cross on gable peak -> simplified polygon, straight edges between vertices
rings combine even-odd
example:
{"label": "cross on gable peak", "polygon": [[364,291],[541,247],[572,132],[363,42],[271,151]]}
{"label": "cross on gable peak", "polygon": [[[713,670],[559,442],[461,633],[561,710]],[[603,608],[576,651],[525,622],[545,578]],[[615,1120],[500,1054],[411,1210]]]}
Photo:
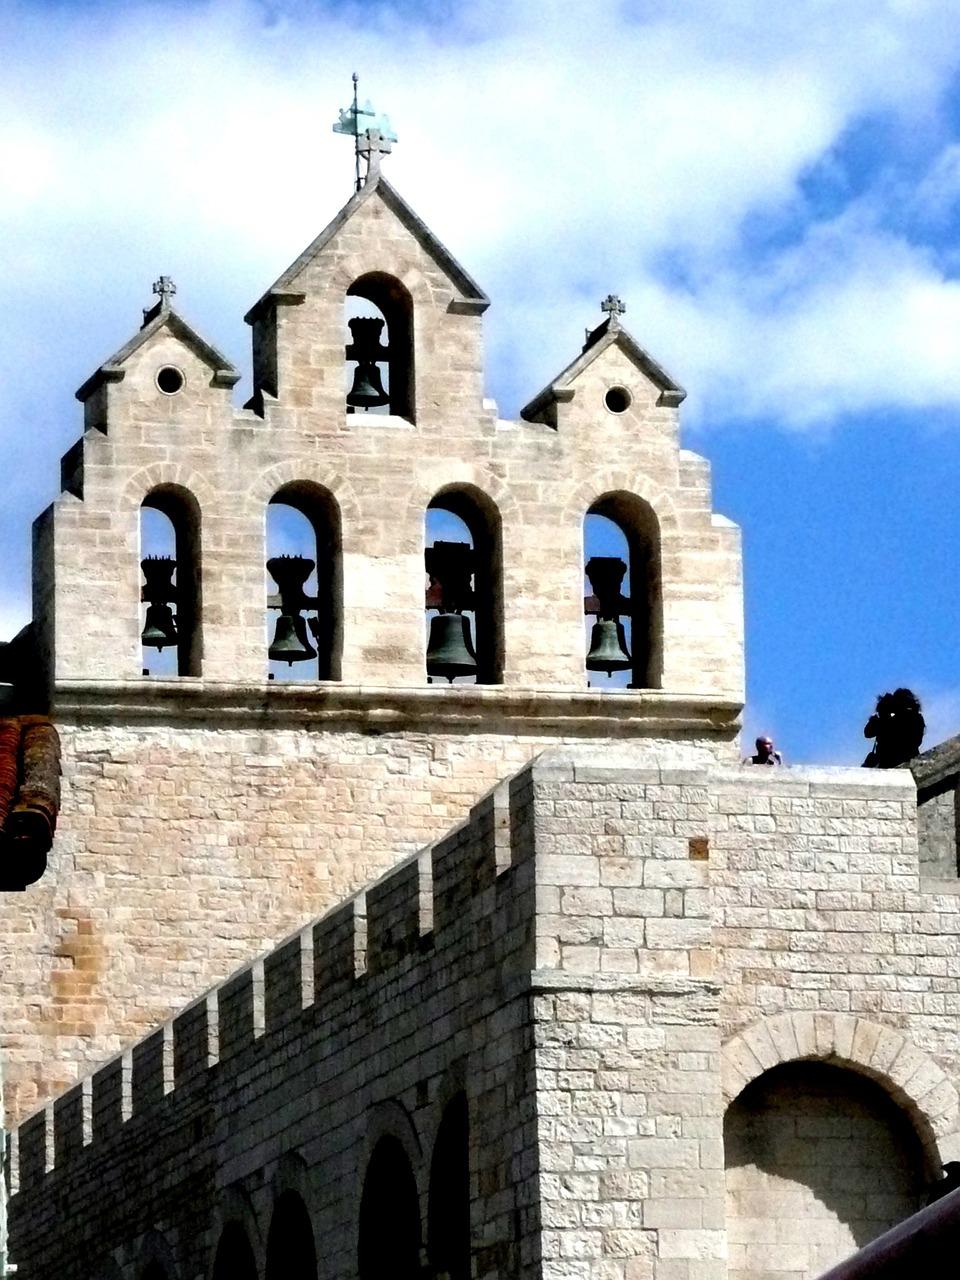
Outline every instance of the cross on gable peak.
{"label": "cross on gable peak", "polygon": [[171,297],[177,293],[176,286],[171,277],[165,275],[161,275],[152,285],[152,292],[160,298],[160,304],[163,309],[168,309]]}
{"label": "cross on gable peak", "polygon": [[619,296],[611,293],[606,296],[601,302],[600,307],[602,311],[608,314],[612,322],[618,322],[618,317],[625,313],[626,308]]}

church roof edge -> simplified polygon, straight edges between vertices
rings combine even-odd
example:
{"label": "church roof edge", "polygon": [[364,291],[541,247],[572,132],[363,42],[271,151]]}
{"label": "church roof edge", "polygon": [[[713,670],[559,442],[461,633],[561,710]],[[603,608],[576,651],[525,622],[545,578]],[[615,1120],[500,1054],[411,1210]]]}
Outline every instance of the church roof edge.
{"label": "church roof edge", "polygon": [[320,233],[249,310],[243,319],[251,325],[270,303],[298,303],[304,300],[304,293],[294,287],[300,274],[316,257],[361,206],[377,194],[449,276],[463,296],[452,304],[451,310],[460,314],[482,314],[489,305],[489,298],[443,244],[386,179],[381,176],[364,184],[339,211]]}
{"label": "church roof edge", "polygon": [[618,344],[652,382],[661,389],[658,404],[669,407],[676,407],[686,398],[686,392],[620,324],[609,318],[589,333],[582,351],[561,373],[539,392],[519,413],[524,421],[538,421],[540,416],[552,403],[568,401],[573,397],[572,383],[600,354],[614,344]]}
{"label": "church roof edge", "polygon": [[159,303],[145,313],[143,325],[137,333],[94,372],[75,393],[77,400],[84,401],[103,383],[121,381],[125,375],[124,364],[148,339],[163,328],[169,328],[171,332],[195,352],[214,372],[214,385],[230,388],[240,380],[241,374],[217,349],[207,342],[170,306]]}

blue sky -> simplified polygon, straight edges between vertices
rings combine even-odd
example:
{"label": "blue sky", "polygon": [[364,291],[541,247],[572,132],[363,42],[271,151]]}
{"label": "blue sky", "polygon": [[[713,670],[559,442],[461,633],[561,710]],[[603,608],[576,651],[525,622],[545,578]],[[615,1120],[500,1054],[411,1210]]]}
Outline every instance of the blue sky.
{"label": "blue sky", "polygon": [[856,762],[866,749],[860,731],[877,693],[905,682],[919,691],[931,722],[928,743],[960,729],[958,495],[960,471],[960,7],[952,0],[686,0],[593,0],[586,31],[582,6],[550,0],[366,4],[240,0],[97,3],[7,0],[0,13],[5,72],[0,89],[0,386],[0,457],[8,482],[0,514],[0,636],[28,620],[29,522],[57,493],[58,459],[82,429],[73,389],[132,333],[158,273],[175,277],[181,312],[245,371],[250,365],[245,310],[350,195],[350,144],[329,131],[357,67],[362,88],[400,133],[388,176],[494,299],[486,318],[488,389],[509,417],[577,352],[606,292],[625,298],[627,328],[690,392],[683,409],[684,443],[712,460],[716,507],[744,527],[748,657],[747,734],[771,731],[790,760]]}

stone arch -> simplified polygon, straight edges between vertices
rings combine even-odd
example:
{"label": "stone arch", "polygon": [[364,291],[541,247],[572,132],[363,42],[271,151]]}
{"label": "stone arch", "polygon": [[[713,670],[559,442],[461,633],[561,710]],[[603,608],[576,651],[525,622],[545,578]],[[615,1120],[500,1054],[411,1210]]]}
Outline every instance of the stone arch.
{"label": "stone arch", "polygon": [[432,468],[429,476],[419,475],[411,493],[409,510],[412,518],[417,519],[436,494],[457,489],[470,490],[495,505],[504,523],[517,519],[519,510],[516,499],[508,486],[485,470],[467,462],[445,461],[442,467]]}
{"label": "stone arch", "polygon": [[143,1239],[133,1271],[134,1280],[179,1280],[180,1273],[176,1263],[173,1251],[163,1234],[152,1228]]}
{"label": "stone arch", "polygon": [[[500,684],[503,680],[504,662],[504,615],[503,580],[502,515],[496,503],[483,488],[469,483],[453,482],[444,485],[433,494],[422,513],[427,535],[430,511],[444,511],[457,518],[465,525],[472,543],[473,603],[463,606],[465,612],[473,612],[476,650],[476,683],[482,685]],[[444,609],[443,600],[428,600],[427,609]],[[425,547],[427,568],[429,573],[431,549]],[[469,618],[462,624],[469,630]]]}
{"label": "stone arch", "polygon": [[470,1118],[466,1090],[462,1088],[447,1099],[442,1109],[432,1145],[429,1176],[427,1248],[429,1260],[436,1275],[448,1275],[451,1280],[470,1280],[472,1244],[471,1221]]}
{"label": "stone arch", "polygon": [[[173,537],[172,555],[176,565],[176,585],[173,592],[161,591],[160,600],[151,590],[152,574],[147,570],[163,567],[153,557],[140,561],[144,577],[144,598],[148,603],[144,620],[145,627],[150,627],[152,615],[155,623],[161,616],[150,611],[166,609],[168,620],[170,604],[175,607],[175,636],[173,641],[177,655],[177,673],[182,676],[198,676],[202,674],[203,638],[202,630],[203,616],[203,522],[202,507],[192,490],[180,484],[164,483],[151,487],[143,498],[140,510],[141,555],[143,553],[144,513],[148,508],[164,517]],[[162,635],[170,629],[161,627],[153,634]],[[144,645],[150,643],[146,629],[143,634]]]}
{"label": "stone arch", "polygon": [[354,1241],[359,1239],[360,1231],[361,1207],[367,1171],[376,1148],[384,1138],[396,1139],[402,1148],[416,1183],[418,1203],[422,1203],[426,1194],[423,1149],[415,1123],[406,1108],[396,1100],[389,1100],[373,1106],[366,1115],[362,1135],[358,1141],[357,1158],[352,1162],[354,1173],[354,1193],[351,1199],[351,1228]]}
{"label": "stone arch", "polygon": [[265,1280],[317,1280],[317,1250],[313,1219],[305,1199],[299,1190],[287,1187],[275,1198],[267,1237]]}
{"label": "stone arch", "polygon": [[185,490],[191,494],[202,510],[212,508],[218,499],[215,490],[201,473],[195,471],[185,464],[169,461],[160,461],[144,467],[133,474],[126,483],[120,496],[119,506],[138,511],[148,493],[158,488],[171,487]]}
{"label": "stone arch", "polygon": [[[341,509],[334,495],[328,488],[313,481],[298,480],[286,483],[271,495],[267,503],[266,534],[268,555],[272,554],[270,544],[270,510],[279,514],[279,508],[287,508],[298,513],[310,531],[301,535],[305,540],[301,549],[316,575],[316,599],[279,622],[298,631],[301,643],[309,649],[308,627],[317,653],[300,678],[327,680],[340,680],[343,637],[343,574]],[[276,563],[267,558],[266,566],[273,579],[284,561],[281,555]],[[277,606],[275,600],[267,614],[268,621],[276,616],[270,611]]]}
{"label": "stone arch", "polygon": [[661,488],[652,489],[646,476],[638,474],[628,474],[621,470],[611,469],[598,473],[590,480],[579,485],[570,493],[563,509],[564,520],[578,522],[597,500],[607,493],[620,492],[628,493],[648,505],[657,519],[663,538],[676,535],[680,529],[675,503],[671,495]]}
{"label": "stone arch", "polygon": [[[379,390],[387,396],[386,407],[390,413],[414,424],[416,417],[416,359],[415,355],[416,307],[414,296],[401,277],[386,271],[369,268],[349,282],[344,294],[345,304],[350,298],[362,299],[379,313],[379,317],[355,316],[347,321],[352,334],[344,352],[347,362],[355,362],[357,375],[365,368],[369,374],[376,374],[373,366],[364,360],[373,353],[368,344],[372,341],[382,357],[376,362],[386,366],[388,386]],[[347,413],[363,407],[347,395]]]}
{"label": "stone arch", "polygon": [[[252,1265],[253,1280],[263,1275],[265,1256],[265,1242],[256,1213],[249,1196],[237,1185],[225,1189],[217,1205],[212,1234],[212,1248],[209,1259],[209,1275],[212,1280],[248,1280],[247,1274],[239,1272],[234,1276],[229,1268],[234,1262],[238,1252],[243,1255],[245,1246],[249,1246],[249,1259]],[[226,1256],[221,1252],[226,1244]]]}
{"label": "stone arch", "polygon": [[817,1060],[849,1068],[875,1081],[907,1112],[921,1142],[932,1174],[946,1161],[960,1157],[960,1094],[941,1067],[899,1031],[853,1015],[826,1011],[787,1013],[756,1022],[731,1038],[721,1050],[721,1084],[726,1103],[733,1101],[750,1083],[775,1066],[795,1061]]}
{"label": "stone arch", "polygon": [[[356,256],[347,256],[340,260],[327,280],[327,288],[345,295],[356,281],[371,273],[372,269],[369,260]],[[388,273],[398,280],[410,295],[415,307],[429,307],[433,301],[433,293],[426,277],[419,267],[412,263],[402,270]]]}
{"label": "stone arch", "polygon": [[330,493],[339,507],[345,535],[349,526],[356,528],[361,518],[361,509],[354,490],[342,474],[329,472],[314,460],[305,457],[285,460],[264,469],[253,480],[248,491],[250,501],[263,509],[275,493],[287,486],[299,484],[311,484]]}

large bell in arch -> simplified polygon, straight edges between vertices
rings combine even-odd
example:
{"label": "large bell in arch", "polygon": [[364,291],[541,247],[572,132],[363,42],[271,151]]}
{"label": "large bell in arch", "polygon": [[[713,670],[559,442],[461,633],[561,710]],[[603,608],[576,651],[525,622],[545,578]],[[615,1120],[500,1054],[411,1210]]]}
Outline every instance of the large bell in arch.
{"label": "large bell in arch", "polygon": [[346,358],[357,362],[352,387],[346,397],[348,407],[367,409],[388,405],[391,399],[383,387],[378,362],[383,360],[389,355],[389,348],[381,344],[381,334],[384,324],[383,319],[368,317],[356,317],[348,321],[352,339],[346,349]]}
{"label": "large bell in arch", "polygon": [[268,650],[268,655],[271,661],[283,661],[290,665],[294,662],[306,661],[316,656],[316,651],[311,645],[306,635],[302,620],[289,614],[281,614],[277,621],[274,638]]}
{"label": "large bell in arch", "polygon": [[165,603],[150,603],[147,608],[144,626],[141,636],[141,642],[144,647],[153,647],[162,652],[164,646],[175,646],[178,642],[178,638],[174,616],[170,605]]}
{"label": "large bell in arch", "polygon": [[373,363],[363,363],[356,366],[352,388],[346,398],[347,406],[368,409],[389,404],[389,396],[383,387],[379,367]]}
{"label": "large bell in arch", "polygon": [[593,624],[590,648],[586,660],[587,671],[604,672],[609,676],[615,671],[629,670],[632,665],[632,659],[627,649],[623,625],[618,621],[610,619],[606,620],[602,619]]}
{"label": "large bell in arch", "polygon": [[476,655],[472,640],[469,618],[460,613],[440,613],[431,620],[429,641],[426,658],[427,676],[445,678],[451,682],[455,677],[475,674],[477,669]]}

